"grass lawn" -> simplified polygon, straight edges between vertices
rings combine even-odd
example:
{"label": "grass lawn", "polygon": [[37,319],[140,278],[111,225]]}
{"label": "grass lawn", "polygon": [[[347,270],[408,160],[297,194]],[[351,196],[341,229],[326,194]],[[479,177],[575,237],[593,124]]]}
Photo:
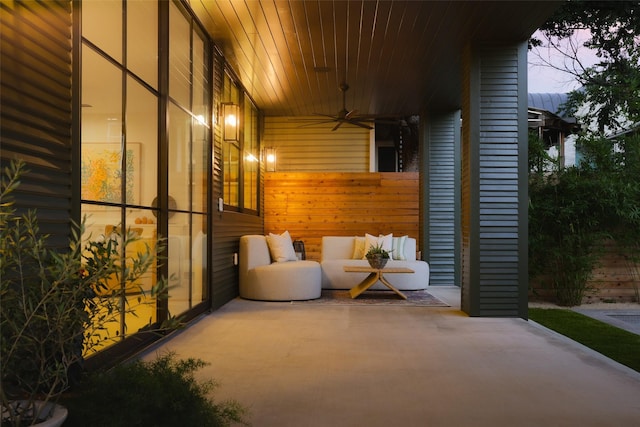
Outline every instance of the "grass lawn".
{"label": "grass lawn", "polygon": [[570,338],[620,363],[640,372],[640,335],[635,334],[570,310],[566,309],[553,309],[529,308],[529,319]]}

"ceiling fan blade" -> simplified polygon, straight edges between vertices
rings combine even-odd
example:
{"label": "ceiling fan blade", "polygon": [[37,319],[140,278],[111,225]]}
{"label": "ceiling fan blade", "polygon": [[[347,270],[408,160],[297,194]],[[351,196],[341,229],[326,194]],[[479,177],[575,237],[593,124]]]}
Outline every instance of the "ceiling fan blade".
{"label": "ceiling fan blade", "polygon": [[358,110],[351,110],[345,115],[345,119],[351,119],[353,115],[354,116],[357,116]]}
{"label": "ceiling fan blade", "polygon": [[333,131],[335,131],[342,125],[343,121],[339,121],[332,130]]}
{"label": "ceiling fan blade", "polygon": [[299,124],[301,125],[297,126],[298,128],[316,126],[335,122],[335,120],[317,120],[319,121],[314,121],[309,123]]}
{"label": "ceiling fan blade", "polygon": [[312,113],[315,115],[329,118],[333,119],[337,119],[338,118],[334,115],[325,114],[321,113]]}

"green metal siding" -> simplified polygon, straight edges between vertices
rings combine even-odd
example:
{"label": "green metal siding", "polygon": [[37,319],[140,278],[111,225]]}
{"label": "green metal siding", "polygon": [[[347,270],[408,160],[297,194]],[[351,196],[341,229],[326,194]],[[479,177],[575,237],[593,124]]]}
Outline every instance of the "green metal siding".
{"label": "green metal siding", "polygon": [[459,223],[460,219],[459,192],[460,167],[459,158],[460,116],[459,112],[444,114],[425,114],[425,146],[423,150],[422,180],[424,199],[421,205],[423,219],[423,258],[430,263],[430,285],[459,285]]}
{"label": "green metal siding", "polygon": [[470,60],[469,99],[477,98],[477,102],[469,102],[469,121],[465,137],[469,166],[463,174],[468,189],[463,198],[469,216],[466,249],[469,263],[463,278],[464,286],[468,291],[464,296],[463,308],[471,315],[488,316],[526,317],[526,280],[526,198],[521,197],[523,186],[526,196],[526,167],[523,174],[523,158],[527,154],[526,123],[526,90],[521,89],[526,85],[526,68],[522,65],[526,58],[526,51],[522,45],[482,46],[474,51]]}

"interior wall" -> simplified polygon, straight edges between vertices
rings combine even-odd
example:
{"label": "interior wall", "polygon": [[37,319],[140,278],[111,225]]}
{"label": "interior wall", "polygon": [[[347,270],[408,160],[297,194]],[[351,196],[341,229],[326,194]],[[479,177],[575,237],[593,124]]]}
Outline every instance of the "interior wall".
{"label": "interior wall", "polygon": [[[321,241],[323,236],[362,236],[366,233],[377,235],[392,233],[396,236],[408,235],[414,238],[419,239],[419,173],[342,173],[338,172],[318,173],[292,173],[277,172],[266,173],[264,183],[265,209],[264,213],[265,233],[281,233],[288,230],[294,240],[298,239],[304,241],[307,259],[320,261],[321,251]],[[426,254],[422,254],[422,259],[427,259]]]}

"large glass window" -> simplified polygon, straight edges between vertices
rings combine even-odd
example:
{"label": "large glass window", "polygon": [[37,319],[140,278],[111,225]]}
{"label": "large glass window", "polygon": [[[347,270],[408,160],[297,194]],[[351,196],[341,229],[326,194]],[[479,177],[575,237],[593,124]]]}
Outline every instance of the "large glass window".
{"label": "large glass window", "polygon": [[157,58],[158,54],[158,8],[156,3],[152,1],[131,1],[126,3],[127,9],[127,67],[133,72],[154,88],[157,88],[158,74]]}
{"label": "large glass window", "polygon": [[180,8],[177,3],[171,2],[169,20],[169,89],[170,99],[169,114],[168,157],[169,163],[167,173],[170,205],[168,231],[169,313],[182,313],[208,298],[208,290],[206,285],[207,233],[206,221],[207,217],[210,145],[210,103],[209,58],[205,36],[200,33],[192,20]]}
{"label": "large glass window", "polygon": [[[161,320],[158,304],[168,304],[171,315],[178,315],[207,299],[207,234],[210,162],[210,65],[207,40],[177,2],[145,1],[92,0],[82,2],[82,44],[81,93],[82,103],[81,126],[82,213],[87,219],[86,239],[120,239],[123,232],[133,233],[139,239],[120,255],[124,259],[155,245],[159,238],[166,239],[166,260],[147,273],[135,287],[125,289],[122,305],[139,299],[146,304],[136,306],[136,315],[124,313],[108,334],[120,337],[133,333],[151,321]],[[153,300],[149,291],[158,282],[158,271],[166,271],[170,286],[169,302]],[[159,112],[160,93],[167,93],[159,84],[168,81],[168,129],[160,126],[164,112]],[[169,68],[159,69],[158,57],[168,51]],[[160,13],[169,15],[169,28],[158,29]],[[162,35],[168,32],[168,49],[163,49]],[[161,214],[161,209],[168,206],[168,211]],[[114,280],[113,287],[123,285]]]}
{"label": "large glass window", "polygon": [[[227,206],[240,211],[258,213],[258,187],[260,155],[259,150],[259,118],[257,109],[249,97],[240,90],[229,74],[225,74],[221,113],[221,125],[223,129],[223,142],[222,149],[224,169],[224,201]],[[233,106],[228,111],[232,111],[235,118],[231,119],[225,107],[229,105]]]}
{"label": "large glass window", "polygon": [[[81,77],[82,85],[82,136],[81,140],[82,212],[86,220],[85,240],[105,239],[122,240],[126,233],[131,233],[138,239],[120,253],[121,259],[129,259],[149,247],[154,250],[158,235],[152,201],[158,190],[158,93],[153,89],[157,84],[157,15],[157,3],[144,1],[144,5],[115,1],[84,1],[82,9],[82,23],[83,33]],[[114,297],[110,289],[102,290],[97,302],[104,302],[106,298],[122,298],[122,306],[129,299],[139,300],[144,303],[136,306],[136,313],[122,313],[119,321],[113,322],[105,335],[122,337],[143,327],[149,320],[156,321],[156,304],[149,292],[156,281],[157,274],[154,267],[136,284],[125,289],[125,294]],[[124,285],[115,276],[108,286],[116,289]],[[131,64],[136,70],[135,76],[128,68],[124,58],[131,59]],[[123,28],[132,30],[124,45],[125,35]],[[128,267],[130,260],[121,264]],[[139,9],[142,5],[145,10],[143,14]]]}
{"label": "large glass window", "polygon": [[246,209],[256,211],[258,210],[258,190],[259,160],[260,158],[258,133],[259,127],[257,110],[248,96],[245,96],[244,103],[244,111],[243,154],[243,179],[242,184],[244,193],[243,206]]}

